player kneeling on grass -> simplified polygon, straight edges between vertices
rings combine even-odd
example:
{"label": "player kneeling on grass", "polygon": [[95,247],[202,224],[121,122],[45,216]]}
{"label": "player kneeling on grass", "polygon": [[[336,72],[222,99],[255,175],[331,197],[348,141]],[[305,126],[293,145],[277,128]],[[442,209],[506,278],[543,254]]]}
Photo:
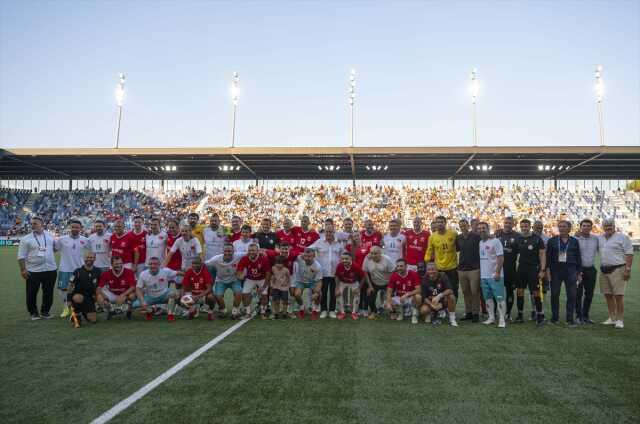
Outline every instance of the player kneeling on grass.
{"label": "player kneeling on grass", "polygon": [[294,296],[298,306],[298,318],[304,319],[305,313],[303,297],[303,291],[306,289],[312,290],[312,309],[311,320],[317,320],[319,315],[320,309],[322,281],[322,269],[320,263],[315,260],[315,251],[309,248],[305,248],[303,253],[298,257],[294,263],[293,282],[292,286],[294,290]]}
{"label": "player kneeling on grass", "polygon": [[96,257],[94,253],[88,252],[85,256],[83,266],[75,270],[70,278],[70,283],[68,289],[68,302],[71,306],[72,319],[76,321],[78,327],[80,320],[80,313],[88,322],[95,323],[97,318],[95,305],[96,299],[96,292],[101,272],[101,270],[93,266]]}
{"label": "player kneeling on grass", "polygon": [[353,262],[351,255],[345,251],[341,257],[341,262],[337,265],[335,274],[336,282],[336,290],[335,294],[338,312],[337,319],[344,320],[346,316],[344,308],[344,293],[347,289],[351,290],[352,304],[351,318],[358,321],[358,308],[360,297],[360,284],[365,281],[365,275],[361,268]]}
{"label": "player kneeling on grass", "polygon": [[224,296],[227,289],[233,290],[233,307],[230,318],[235,319],[239,318],[240,314],[239,310],[242,299],[242,283],[237,279],[236,274],[237,264],[243,255],[234,253],[234,246],[230,243],[226,243],[223,248],[223,254],[217,255],[205,262],[208,268],[215,273],[214,286],[214,293],[218,306],[220,312],[222,316],[226,315],[226,308]]}
{"label": "player kneeling on grass", "polygon": [[263,317],[266,317],[266,309],[268,301],[268,288],[264,281],[269,281],[271,273],[271,266],[268,258],[264,255],[259,254],[259,246],[255,243],[251,243],[248,248],[248,254],[241,259],[238,263],[236,277],[240,280],[244,280],[243,292],[243,301],[245,308],[245,318],[251,318],[251,306],[252,294],[255,289],[260,297],[259,299],[260,307],[260,312]]}
{"label": "player kneeling on grass", "polygon": [[287,310],[291,276],[287,267],[285,266],[287,258],[281,255],[276,257],[275,264],[272,268],[271,275],[268,285],[271,290],[272,302],[274,315],[273,316],[274,319],[284,319],[288,317]]}
{"label": "player kneeling on grass", "polygon": [[203,266],[202,259],[198,256],[193,259],[191,267],[185,272],[180,296],[182,305],[188,309],[188,319],[198,318],[200,305],[208,305],[208,320],[214,320],[213,312],[216,302],[212,293],[212,287],[213,283],[211,275],[205,266]]}
{"label": "player kneeling on grass", "polygon": [[153,317],[153,312],[148,310],[148,306],[153,306],[154,310],[156,305],[167,304],[167,320],[171,322],[175,321],[174,313],[174,307],[177,296],[176,292],[169,288],[170,281],[174,281],[179,272],[166,268],[160,268],[160,260],[156,257],[151,257],[148,262],[149,268],[141,272],[136,285],[136,292],[137,298],[133,303],[132,307],[135,308],[141,307],[141,311],[145,313],[145,320],[150,321]]}
{"label": "player kneeling on grass", "polygon": [[440,324],[438,317],[440,311],[448,310],[449,314],[449,321],[451,326],[457,327],[458,325],[456,320],[455,311],[456,300],[446,274],[438,272],[435,263],[431,262],[426,265],[426,272],[422,279],[420,286],[420,295],[416,296],[416,302],[420,305],[419,309],[420,315],[428,323],[430,319],[433,324]]}
{"label": "player kneeling on grass", "polygon": [[390,311],[390,318],[396,320],[400,321],[407,315],[411,315],[412,323],[417,324],[417,312],[415,302],[415,297],[420,294],[420,279],[417,273],[412,270],[408,270],[406,262],[403,258],[396,261],[396,270],[391,274],[387,288],[387,293],[385,307],[386,310]]}
{"label": "player kneeling on grass", "polygon": [[131,304],[135,299],[135,290],[136,280],[135,273],[130,269],[124,267],[122,258],[118,256],[114,256],[111,260],[111,269],[104,272],[100,275],[99,288],[97,295],[98,303],[102,305],[104,310],[107,311],[107,320],[111,319],[114,313],[116,308],[126,312],[127,319],[131,319]]}

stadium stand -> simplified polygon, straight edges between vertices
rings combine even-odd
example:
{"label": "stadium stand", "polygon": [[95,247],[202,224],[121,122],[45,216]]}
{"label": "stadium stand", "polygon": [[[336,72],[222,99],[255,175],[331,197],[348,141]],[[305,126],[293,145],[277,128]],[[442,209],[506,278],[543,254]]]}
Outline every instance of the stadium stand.
{"label": "stadium stand", "polygon": [[[555,222],[560,219],[567,219],[575,223],[586,217],[594,219],[596,232],[601,231],[600,226],[603,219],[614,218],[621,230],[634,236],[638,234],[640,218],[640,194],[628,191],[603,191],[598,189],[567,191],[544,190],[526,187],[489,187],[429,188],[399,187],[386,185],[350,187],[322,186],[310,187],[289,186],[209,189],[207,194],[204,190],[145,191],[121,190],[116,192],[94,189],[66,191],[62,190],[50,190],[32,194],[27,190],[0,190],[0,228],[4,235],[17,231],[16,220],[23,223],[32,214],[41,216],[52,231],[61,235],[70,217],[80,218],[87,228],[98,218],[111,222],[122,216],[129,228],[134,215],[183,218],[190,212],[198,212],[204,217],[215,210],[227,224],[233,215],[241,216],[246,223],[256,227],[263,216],[270,216],[278,226],[284,218],[297,218],[306,214],[318,229],[325,218],[332,217],[341,227],[343,218],[350,217],[360,224],[367,218],[371,218],[379,229],[386,229],[388,221],[393,218],[401,218],[406,226],[410,228],[412,216],[420,215],[429,223],[436,215],[448,216],[453,225],[461,218],[480,218],[498,228],[505,216],[543,220],[547,233],[555,233]],[[31,208],[24,207],[31,194],[33,200]]]}

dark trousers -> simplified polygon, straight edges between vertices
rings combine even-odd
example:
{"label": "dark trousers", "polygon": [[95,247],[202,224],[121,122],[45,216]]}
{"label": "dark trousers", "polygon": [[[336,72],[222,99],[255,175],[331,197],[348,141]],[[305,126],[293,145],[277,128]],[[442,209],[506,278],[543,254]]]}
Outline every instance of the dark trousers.
{"label": "dark trousers", "polygon": [[577,270],[575,266],[559,265],[551,269],[551,295],[552,321],[558,321],[559,317],[560,291],[561,293],[562,284],[564,281],[567,299],[566,302],[566,316],[567,322],[574,322],[574,311],[576,303],[577,283]]}
{"label": "dark trousers", "polygon": [[53,293],[57,275],[56,270],[52,271],[38,272],[30,272],[26,282],[26,305],[30,315],[38,314],[37,301],[37,296],[41,285],[42,287],[42,304],[40,310],[42,314],[48,314],[53,302]]}
{"label": "dark trousers", "polygon": [[582,269],[582,279],[581,284],[577,287],[576,304],[576,315],[579,320],[589,319],[589,313],[594,293],[596,282],[597,271],[595,267],[586,267]]}
{"label": "dark trousers", "polygon": [[[380,291],[385,292],[387,288],[386,286],[380,286],[373,284],[372,283],[373,291],[370,296],[366,296],[367,300],[368,308],[371,313],[377,313],[376,301],[378,294]],[[368,287],[365,286],[364,291],[365,294]]]}
{"label": "dark trousers", "polygon": [[334,277],[323,277],[322,282],[322,294],[321,311],[335,311],[336,307],[336,299],[335,295],[336,283]]}
{"label": "dark trousers", "polygon": [[457,303],[459,287],[459,280],[457,268],[450,270],[442,271],[447,277],[451,286],[452,289]]}

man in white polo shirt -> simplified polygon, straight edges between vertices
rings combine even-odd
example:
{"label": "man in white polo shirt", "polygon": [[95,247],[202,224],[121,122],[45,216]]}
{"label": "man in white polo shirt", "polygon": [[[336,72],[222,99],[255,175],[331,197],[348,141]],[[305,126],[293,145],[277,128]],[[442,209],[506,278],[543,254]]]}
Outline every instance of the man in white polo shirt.
{"label": "man in white polo shirt", "polygon": [[336,318],[337,316],[335,311],[336,305],[335,290],[336,286],[335,275],[336,268],[340,260],[341,253],[343,249],[342,243],[335,238],[335,229],[332,223],[325,223],[324,238],[320,238],[309,247],[316,252],[316,259],[320,264],[322,268],[322,292],[321,311],[320,318],[326,318],[328,310],[330,318]]}
{"label": "man in white polo shirt", "polygon": [[607,320],[602,323],[605,325],[614,325],[616,329],[620,329],[624,328],[623,318],[624,314],[624,304],[623,302],[625,287],[630,278],[630,274],[633,260],[633,248],[629,237],[615,230],[615,222],[611,219],[603,220],[603,227],[604,233],[599,238],[600,263],[601,263],[600,285],[601,291],[604,295],[606,300],[609,315]]}
{"label": "man in white polo shirt", "polygon": [[[31,315],[31,320],[48,319],[52,317],[49,312],[53,301],[53,291],[56,280],[56,264],[54,254],[54,237],[48,232],[43,230],[43,220],[38,217],[32,217],[31,222],[32,232],[21,239],[17,256],[22,277],[26,280],[26,302],[28,311]],[[40,314],[37,307],[37,295],[41,284],[43,293]]]}

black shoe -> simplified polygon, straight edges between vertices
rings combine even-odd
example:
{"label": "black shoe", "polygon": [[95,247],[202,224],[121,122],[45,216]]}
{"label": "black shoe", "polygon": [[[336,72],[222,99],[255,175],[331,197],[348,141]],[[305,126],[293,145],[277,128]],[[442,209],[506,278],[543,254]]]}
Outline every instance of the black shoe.
{"label": "black shoe", "polygon": [[479,321],[479,315],[475,314],[473,314],[472,317],[472,323],[478,323]]}
{"label": "black shoe", "polygon": [[588,318],[585,319],[581,322],[586,325],[593,325],[594,323],[595,322]]}
{"label": "black shoe", "polygon": [[128,309],[126,313],[126,318],[127,320],[131,320],[132,318],[132,313],[130,309]]}
{"label": "black shoe", "polygon": [[472,315],[471,313],[468,313],[464,314],[464,316],[460,318],[460,322],[461,321],[471,320],[472,319]]}
{"label": "black shoe", "polygon": [[542,320],[537,321],[536,325],[538,328],[543,327],[546,323],[546,322],[544,319]]}
{"label": "black shoe", "polygon": [[514,321],[514,323],[516,323],[520,324],[524,323],[523,315],[520,313]]}
{"label": "black shoe", "polygon": [[46,313],[41,313],[40,316],[42,319],[51,319],[54,317],[48,312]]}
{"label": "black shoe", "polygon": [[567,327],[571,328],[575,328],[577,326],[575,322],[573,321],[567,321],[566,323]]}
{"label": "black shoe", "polygon": [[41,318],[39,314],[37,313],[33,313],[35,314],[31,314],[31,321],[33,321],[40,320]]}
{"label": "black shoe", "polygon": [[107,320],[111,320],[114,314],[113,311],[109,310],[107,313],[107,317],[106,318]]}
{"label": "black shoe", "polygon": [[537,319],[537,315],[536,311],[531,311],[531,321],[536,321]]}

